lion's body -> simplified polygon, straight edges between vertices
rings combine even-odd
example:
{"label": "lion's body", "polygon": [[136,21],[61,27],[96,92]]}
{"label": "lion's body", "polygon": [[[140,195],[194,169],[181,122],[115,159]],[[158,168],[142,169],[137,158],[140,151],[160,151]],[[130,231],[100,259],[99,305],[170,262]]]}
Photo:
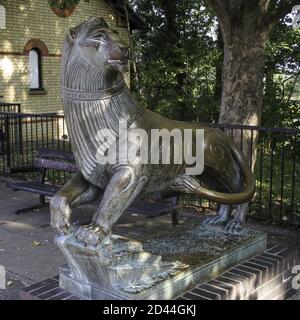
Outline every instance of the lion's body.
{"label": "lion's body", "polygon": [[[121,121],[127,121],[134,129],[139,128],[145,130],[149,136],[152,129],[156,129],[161,130],[166,129],[169,131],[180,128],[180,130],[189,129],[195,130],[204,128],[198,124],[195,124],[171,120],[150,111],[139,106],[128,90],[124,91],[126,92],[107,100],[91,101],[74,101],[63,98],[65,116],[71,143],[77,166],[85,179],[97,186],[104,189],[111,177],[111,166],[99,164],[97,160],[97,151],[101,144],[100,130],[107,128],[113,130],[116,134],[118,140],[118,126]],[[222,191],[235,192],[241,192],[243,189],[243,184],[239,181],[231,177],[240,176],[240,169],[232,155],[228,142],[220,132],[215,129],[205,128],[204,143],[205,147],[204,160],[206,167],[203,174],[207,175],[208,168],[211,168],[210,173],[215,170],[215,179],[219,174],[219,182],[214,184],[216,188]],[[169,190],[175,178],[179,175],[183,175],[185,170],[185,162],[181,165],[153,165],[149,164],[143,169],[143,174],[147,176],[148,180],[143,189],[143,193],[163,192]],[[216,168],[220,157],[226,160],[227,166]],[[157,170],[161,171],[159,175],[153,175],[150,173]],[[149,147],[149,160],[151,157],[151,150]],[[171,155],[170,159],[172,160],[173,150],[170,150]],[[174,147],[171,140],[170,149]],[[112,144],[112,141],[107,141],[108,144]]]}
{"label": "lion's body", "polygon": [[[86,237],[91,237],[91,242],[95,241],[95,234],[109,233],[114,224],[132,201],[139,195],[143,193],[161,192],[173,190],[199,195],[218,202],[236,204],[247,201],[254,193],[253,178],[242,155],[227,136],[215,129],[204,128],[197,124],[174,121],[154,113],[142,107],[133,97],[124,82],[121,70],[125,64],[120,64],[114,61],[122,61],[122,51],[115,35],[109,28],[103,28],[95,17],[76,29],[73,35],[66,38],[62,59],[62,75],[63,101],[66,121],[72,147],[80,175],[67,185],[62,190],[52,202],[52,208],[54,225],[64,224],[67,218],[61,219],[63,209],[57,209],[59,203],[72,204],[91,200],[91,190],[105,190],[100,206],[93,219],[92,231],[99,230],[94,234],[84,228],[77,234],[84,242]],[[128,163],[118,162],[114,164],[98,162],[97,153],[102,146],[104,141],[109,150],[113,145],[115,139],[103,135],[102,129],[111,129],[117,140],[123,139],[119,135],[119,123],[124,120],[128,125],[128,137],[136,129],[143,129],[149,136],[152,129],[166,129],[170,131],[177,128],[183,133],[183,129],[192,129],[194,148],[197,142],[196,137],[196,129],[204,129],[204,172],[197,178],[186,175],[184,170],[191,166],[184,162],[180,164],[147,164],[136,161]],[[105,45],[90,34],[100,34],[100,30],[110,42]],[[174,151],[174,142],[171,142],[168,150],[172,158]],[[99,43],[96,51],[89,47],[96,42]],[[132,141],[128,139],[128,151],[133,147]],[[151,159],[151,148],[149,148],[149,159]],[[216,190],[209,190],[213,186]],[[142,140],[142,144],[147,142]]]}

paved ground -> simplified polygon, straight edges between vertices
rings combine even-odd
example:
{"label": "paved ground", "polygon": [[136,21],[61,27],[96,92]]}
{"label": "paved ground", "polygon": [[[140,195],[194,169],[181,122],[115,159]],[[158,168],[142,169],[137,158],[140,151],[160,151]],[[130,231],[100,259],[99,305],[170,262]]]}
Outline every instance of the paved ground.
{"label": "paved ground", "polygon": [[[19,290],[22,286],[34,283],[56,275],[60,266],[66,262],[54,243],[54,234],[50,226],[50,217],[49,208],[46,207],[40,210],[32,211],[18,215],[13,214],[15,210],[21,208],[32,205],[38,202],[38,196],[23,192],[14,192],[6,188],[4,182],[0,182],[0,264],[6,268],[7,276],[7,290],[0,290],[0,300],[9,299],[18,299],[18,294]],[[148,231],[151,232],[151,228],[157,227],[152,221],[157,219],[148,219],[144,217],[128,214],[120,220],[117,229],[117,233],[134,237],[144,232],[145,228],[145,222],[149,226]],[[299,231],[292,232],[286,229],[271,227],[259,224],[251,224],[256,228],[268,231],[270,241],[279,243],[300,244],[300,235]],[[79,224],[88,222],[94,209],[92,205],[75,210],[73,222]],[[164,217],[159,220],[161,230],[167,230],[172,227],[170,217]],[[128,226],[134,225],[134,227],[128,233]]]}
{"label": "paved ground", "polygon": [[46,208],[42,210],[19,215],[14,215],[14,210],[27,206],[29,206],[38,201],[38,197],[27,193],[17,192],[17,193],[5,188],[4,183],[0,183],[0,264],[6,268],[8,286],[7,290],[0,290],[0,299],[16,297],[18,289],[23,285],[29,284],[43,279],[55,274],[57,266],[64,262],[63,258],[53,242],[53,233],[49,225],[49,209]]}
{"label": "paved ground", "polygon": [[[38,203],[38,196],[24,192],[15,192],[5,187],[5,182],[0,182],[0,265],[4,266],[6,270],[7,276],[6,280],[8,285],[6,290],[0,290],[0,299],[18,299],[18,292],[20,287],[40,281],[48,278],[57,275],[60,266],[65,264],[65,260],[55,244],[53,239],[55,235],[50,226],[50,213],[48,207],[16,215],[14,211],[18,209],[31,206]],[[125,234],[134,238],[143,233],[145,223],[149,226],[148,230],[151,234],[151,228],[157,228],[156,222],[165,230],[172,228],[171,220],[171,216],[161,217],[159,222],[155,219],[148,219],[142,216],[128,214],[121,218],[116,228],[118,234]],[[79,207],[81,209],[75,209],[73,223],[80,224],[84,224],[89,222],[94,211],[95,207],[91,205]],[[129,229],[134,223],[134,228]],[[151,223],[156,220],[155,224]]]}

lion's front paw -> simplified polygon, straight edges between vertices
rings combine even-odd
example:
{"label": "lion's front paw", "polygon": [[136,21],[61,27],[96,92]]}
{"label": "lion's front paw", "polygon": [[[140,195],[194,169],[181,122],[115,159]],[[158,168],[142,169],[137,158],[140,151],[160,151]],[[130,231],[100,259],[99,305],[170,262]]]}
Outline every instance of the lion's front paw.
{"label": "lion's front paw", "polygon": [[51,200],[50,204],[51,220],[51,226],[59,233],[64,234],[68,233],[70,226],[71,209],[66,198],[64,197],[58,196],[54,196]]}
{"label": "lion's front paw", "polygon": [[104,232],[102,228],[100,226],[92,224],[82,226],[76,231],[75,235],[76,239],[82,242],[86,245],[89,245],[96,246],[101,243],[101,241],[109,234],[105,232]]}

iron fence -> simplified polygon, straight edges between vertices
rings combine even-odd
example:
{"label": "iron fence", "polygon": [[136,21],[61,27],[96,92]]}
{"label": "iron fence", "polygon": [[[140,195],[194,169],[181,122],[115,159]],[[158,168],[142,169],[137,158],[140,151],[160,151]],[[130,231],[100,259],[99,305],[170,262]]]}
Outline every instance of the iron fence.
{"label": "iron fence", "polygon": [[[21,104],[17,103],[8,103],[0,102],[0,112],[19,113],[21,113]],[[5,132],[5,128],[4,130],[6,123],[5,124],[6,118],[4,117],[0,117],[0,153],[3,154],[4,150]],[[21,127],[21,123],[17,121],[13,121],[15,122],[10,124],[10,125],[15,127],[17,126]],[[23,138],[19,136],[18,138],[21,139]],[[17,131],[21,131],[19,130],[14,130]]]}
{"label": "iron fence", "polygon": [[21,104],[19,103],[10,103],[0,102],[0,112],[8,112],[21,113]]}
{"label": "iron fence", "polygon": [[[299,144],[300,133],[300,129],[278,128],[269,128],[257,126],[234,125],[224,124],[204,124],[207,126],[217,128],[225,132],[235,140],[246,155],[249,160],[249,164],[252,168],[256,177],[256,191],[255,195],[250,203],[250,215],[259,218],[293,226],[300,226],[300,166],[299,162],[300,150],[300,142]],[[217,210],[216,204],[202,199],[188,196],[182,198],[183,204],[191,204],[203,208]],[[255,165],[252,165],[254,160]]]}
{"label": "iron fence", "polygon": [[[256,193],[250,205],[250,215],[257,218],[266,219],[294,226],[300,226],[300,170],[299,166],[300,146],[299,142],[300,130],[284,128],[269,128],[249,126],[216,124],[205,124],[205,126],[218,128],[238,140],[240,148],[252,155],[256,149],[256,160],[253,168],[256,178]],[[66,150],[71,150],[63,115],[55,113],[33,114],[28,114],[12,112],[0,112],[0,122],[3,126],[4,142],[0,163],[0,173],[7,174],[9,167],[31,165],[39,148]],[[217,210],[217,204],[196,197],[187,195],[181,197],[180,202],[185,205],[190,205],[207,210]],[[63,183],[69,178],[68,174],[61,174],[53,171],[48,178]],[[252,165],[253,157],[249,157],[249,164]],[[245,137],[249,137],[246,149]]]}
{"label": "iron fence", "polygon": [[[68,139],[67,132],[63,115],[56,113],[46,113],[36,114],[22,113],[0,112],[0,122],[2,125],[4,135],[3,146],[1,154],[0,167],[0,173],[5,174],[9,174],[10,168],[32,166],[39,149],[65,150],[70,151],[70,145]],[[49,170],[47,179],[53,180],[57,183],[63,184],[70,176],[68,173],[64,173],[53,170]],[[26,179],[35,179],[37,173],[26,173]]]}

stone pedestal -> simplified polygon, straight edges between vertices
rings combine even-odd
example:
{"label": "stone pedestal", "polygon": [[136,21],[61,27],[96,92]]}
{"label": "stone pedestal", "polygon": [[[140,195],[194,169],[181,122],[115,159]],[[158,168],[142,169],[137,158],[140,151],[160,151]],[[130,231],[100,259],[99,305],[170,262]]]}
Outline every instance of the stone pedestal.
{"label": "stone pedestal", "polygon": [[57,238],[56,241],[66,258],[69,266],[61,269],[59,281],[61,288],[88,299],[171,299],[178,296],[200,282],[204,281],[217,276],[225,270],[249,258],[266,249],[266,237],[264,233],[246,228],[241,235],[228,235],[218,228],[203,227],[198,223],[193,222],[176,227],[173,231],[162,233],[158,231],[146,237],[139,242],[115,235],[107,239],[100,245],[96,247],[86,247],[75,239],[73,234]]}

